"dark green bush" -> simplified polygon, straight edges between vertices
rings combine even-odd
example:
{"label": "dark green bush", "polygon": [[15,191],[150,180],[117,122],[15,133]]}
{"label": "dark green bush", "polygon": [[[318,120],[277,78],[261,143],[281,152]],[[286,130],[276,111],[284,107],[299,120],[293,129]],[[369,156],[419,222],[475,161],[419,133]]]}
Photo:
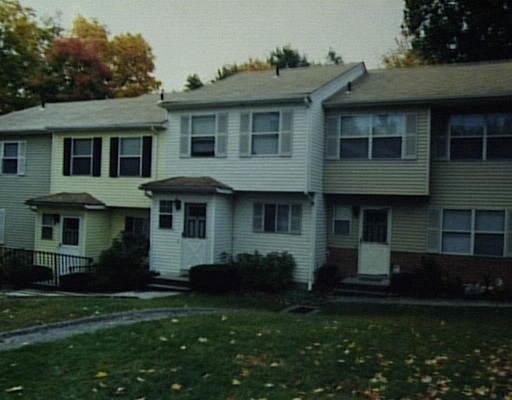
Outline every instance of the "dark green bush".
{"label": "dark green bush", "polygon": [[82,273],[76,273],[60,276],[60,288],[63,290],[77,292],[86,292],[93,291],[97,288],[96,281],[96,275],[92,272],[86,272]]}
{"label": "dark green bush", "polygon": [[256,252],[254,254],[244,253],[237,255],[235,264],[239,272],[242,290],[259,290],[269,292],[278,292],[289,287],[293,281],[293,274],[296,264],[292,255],[286,252],[279,253],[275,251],[264,256]]}
{"label": "dark green bush", "polygon": [[148,248],[148,243],[146,238],[127,233],[123,233],[120,237],[114,240],[111,247],[100,254],[99,261],[95,267],[95,285],[98,290],[130,290],[142,288],[148,283],[151,276],[147,262]]}
{"label": "dark green bush", "polygon": [[192,289],[202,292],[213,293],[224,293],[238,289],[240,285],[240,281],[238,271],[234,265],[228,264],[211,264],[209,265],[200,265],[192,267],[189,271],[189,276]]}
{"label": "dark green bush", "polygon": [[31,283],[39,281],[46,281],[52,279],[53,274],[50,268],[33,265],[31,253],[25,253],[21,251],[12,250],[5,252],[0,260],[0,282],[4,285],[10,285],[16,288],[21,288],[29,286]]}
{"label": "dark green bush", "polygon": [[341,274],[339,268],[334,265],[323,265],[315,271],[315,276],[314,291],[322,293],[327,293],[333,290],[339,283],[341,278]]}

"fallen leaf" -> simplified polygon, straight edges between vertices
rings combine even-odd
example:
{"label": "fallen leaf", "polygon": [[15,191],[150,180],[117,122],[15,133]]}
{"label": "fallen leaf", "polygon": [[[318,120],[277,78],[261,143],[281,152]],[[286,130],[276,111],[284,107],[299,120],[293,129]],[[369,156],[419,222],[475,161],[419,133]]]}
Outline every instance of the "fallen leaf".
{"label": "fallen leaf", "polygon": [[12,393],[19,392],[23,390],[23,386],[14,386],[16,387],[12,387],[5,390],[6,393]]}
{"label": "fallen leaf", "polygon": [[233,385],[237,386],[241,384],[241,382],[237,379],[233,379],[232,381],[232,385]]}
{"label": "fallen leaf", "polygon": [[96,373],[95,378],[102,379],[102,378],[106,378],[108,375],[108,373],[103,371],[100,371]]}
{"label": "fallen leaf", "polygon": [[171,389],[174,391],[178,391],[182,390],[183,386],[183,385],[176,383],[175,383],[171,385]]}

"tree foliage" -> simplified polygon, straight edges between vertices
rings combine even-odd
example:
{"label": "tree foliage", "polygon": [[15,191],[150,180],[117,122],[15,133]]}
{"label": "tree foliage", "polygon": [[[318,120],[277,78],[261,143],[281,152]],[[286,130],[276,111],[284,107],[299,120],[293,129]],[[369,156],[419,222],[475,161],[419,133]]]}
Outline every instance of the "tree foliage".
{"label": "tree foliage", "polygon": [[261,60],[257,58],[250,58],[241,64],[236,63],[223,65],[222,67],[218,69],[214,81],[216,81],[224,79],[239,72],[254,71],[258,71],[267,70],[272,68],[272,66],[269,62]]}
{"label": "tree foliage", "polygon": [[337,53],[336,51],[331,48],[328,51],[326,58],[326,62],[329,64],[334,64],[338,65],[339,64],[343,64],[343,60],[342,56]]}
{"label": "tree foliage", "polygon": [[297,49],[293,49],[290,45],[286,45],[282,47],[278,47],[271,52],[267,60],[268,63],[273,66],[278,66],[281,68],[287,68],[306,67],[310,65],[310,63],[305,55],[301,55]]}
{"label": "tree foliage", "polygon": [[197,89],[203,86],[205,86],[204,85],[200,78],[197,74],[193,73],[195,74],[188,75],[186,80],[185,89],[185,90],[189,91]]}
{"label": "tree foliage", "polygon": [[410,43],[405,36],[401,38],[396,40],[397,48],[383,55],[382,61],[387,68],[397,68],[410,67],[423,65],[428,63],[418,55],[417,52],[412,49]]}
{"label": "tree foliage", "polygon": [[468,62],[473,61],[508,59],[512,58],[512,1],[505,0],[406,0],[404,14],[404,31],[406,35],[411,37],[412,51],[421,58],[430,63]]}
{"label": "tree foliage", "polygon": [[23,6],[16,0],[0,0],[0,114],[24,108],[35,104],[39,99],[37,88],[40,74],[44,67],[44,53],[55,37],[59,35],[61,29],[50,19],[43,21],[38,21],[32,9]]}

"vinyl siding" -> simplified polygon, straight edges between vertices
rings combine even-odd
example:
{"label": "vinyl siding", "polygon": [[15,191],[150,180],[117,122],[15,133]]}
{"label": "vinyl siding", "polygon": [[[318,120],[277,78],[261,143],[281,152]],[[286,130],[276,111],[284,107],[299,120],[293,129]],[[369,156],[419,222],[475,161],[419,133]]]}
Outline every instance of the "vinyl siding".
{"label": "vinyl siding", "polygon": [[[150,207],[151,201],[145,196],[143,191],[138,189],[139,185],[162,177],[158,172],[162,170],[164,164],[166,133],[163,132],[157,135],[153,132],[143,131],[139,132],[125,132],[107,133],[93,132],[87,133],[53,134],[51,193],[64,192],[86,192],[112,207]],[[113,178],[109,176],[110,156],[110,137],[139,137],[141,136],[153,136],[152,178],[132,177],[117,177]],[[102,137],[101,177],[83,176],[63,176],[63,144],[66,137],[77,138],[85,138]]]}
{"label": "vinyl siding", "polygon": [[215,210],[214,221],[215,225],[214,229],[215,233],[213,238],[214,242],[214,254],[213,256],[214,262],[219,262],[223,261],[222,254],[223,252],[227,255],[233,255],[233,205],[232,196],[215,196]]}
{"label": "vinyl siding", "polygon": [[[324,189],[325,193],[352,194],[375,194],[382,195],[386,194],[399,195],[429,195],[430,128],[429,123],[430,113],[428,109],[419,109],[406,108],[402,109],[361,109],[347,110],[343,113],[362,113],[369,112],[373,113],[398,112],[415,112],[418,114],[417,159],[415,160],[325,160],[324,167]],[[332,116],[337,113],[328,113]]]}
{"label": "vinyl siding", "polygon": [[6,140],[13,141],[26,141],[26,172],[24,176],[0,175],[0,209],[5,209],[5,245],[11,247],[32,249],[34,245],[34,229],[36,213],[31,210],[24,202],[30,198],[46,195],[50,191],[51,139],[50,135],[10,136],[0,136],[0,141]]}
{"label": "vinyl siding", "polygon": [[[264,191],[268,190],[293,191],[303,192],[305,187],[306,147],[308,132],[308,115],[306,106],[298,107],[248,108],[213,109],[205,111],[189,113],[183,112],[169,112],[169,127],[166,153],[168,157],[166,172],[166,176],[210,176],[240,191]],[[258,111],[283,111],[286,110],[293,110],[292,156],[267,156],[239,157],[239,149],[240,117],[241,112]],[[227,157],[197,158],[199,157],[180,158],[179,151],[180,129],[180,120],[182,115],[199,115],[219,113],[219,112],[228,113],[228,136]]]}
{"label": "vinyl siding", "polygon": [[84,234],[85,238],[85,243],[84,256],[91,257],[96,261],[103,250],[109,248],[111,244],[111,235],[110,228],[111,224],[110,217],[110,212],[106,211],[88,211],[85,215],[85,230]]}
{"label": "vinyl siding", "polygon": [[[234,254],[245,253],[253,253],[257,251],[262,254],[266,254],[270,252],[279,252],[286,251],[293,255],[296,263],[296,267],[294,279],[298,282],[306,283],[311,275],[312,261],[311,228],[311,217],[312,209],[306,196],[297,194],[281,195],[273,193],[268,193],[262,194],[252,193],[240,195],[236,198],[234,222]],[[253,214],[253,205],[255,202],[270,203],[281,203],[285,204],[298,203],[302,204],[302,225],[301,234],[261,233],[255,233],[252,228]]]}

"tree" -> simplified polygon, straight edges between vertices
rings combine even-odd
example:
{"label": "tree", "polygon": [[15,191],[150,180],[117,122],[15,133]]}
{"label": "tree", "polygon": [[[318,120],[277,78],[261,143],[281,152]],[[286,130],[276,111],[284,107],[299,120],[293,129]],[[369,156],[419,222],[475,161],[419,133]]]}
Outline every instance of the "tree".
{"label": "tree", "polygon": [[47,62],[45,78],[40,86],[46,99],[53,101],[65,101],[97,99],[105,98],[111,96],[110,81],[112,75],[110,69],[102,61],[98,49],[94,43],[89,43],[77,38],[60,38],[55,40],[52,46],[47,52],[46,58]]}
{"label": "tree", "polygon": [[32,9],[21,6],[17,0],[0,0],[0,114],[20,109],[36,104],[39,100],[37,89],[40,74],[44,66],[44,52],[60,32],[60,27],[55,24],[53,20],[38,21]]}
{"label": "tree", "polygon": [[194,73],[195,74],[188,75],[187,80],[186,78],[185,90],[187,91],[191,91],[199,88],[205,85],[203,83],[201,80],[198,75]]}
{"label": "tree", "polygon": [[231,64],[227,64],[223,66],[217,70],[217,74],[214,80],[215,81],[221,80],[226,78],[239,72],[254,71],[258,71],[267,70],[272,68],[272,66],[269,62],[263,61],[257,58],[250,58],[242,64],[237,64],[235,63]]}
{"label": "tree", "polygon": [[343,61],[342,56],[337,54],[336,51],[331,48],[330,48],[327,54],[326,59],[327,63],[332,64],[343,64]]}
{"label": "tree", "polygon": [[427,62],[418,55],[411,47],[410,43],[405,36],[399,39],[395,39],[397,46],[396,50],[392,50],[382,56],[382,61],[387,68],[397,68],[410,67],[427,64]]}
{"label": "tree", "polygon": [[73,21],[71,32],[71,37],[78,38],[83,40],[90,44],[94,44],[100,53],[103,60],[110,60],[110,55],[109,32],[106,26],[102,24],[95,18],[89,20],[79,14]]}
{"label": "tree", "polygon": [[306,55],[301,55],[297,49],[293,49],[290,44],[282,47],[278,47],[270,53],[270,55],[267,61],[270,65],[274,66],[278,66],[281,68],[285,68],[306,67],[310,65],[310,63],[307,59]]}
{"label": "tree", "polygon": [[429,63],[441,63],[507,59],[512,58],[512,1],[506,0],[406,0],[404,14],[404,30],[406,35],[411,37],[412,48],[417,55]]}

